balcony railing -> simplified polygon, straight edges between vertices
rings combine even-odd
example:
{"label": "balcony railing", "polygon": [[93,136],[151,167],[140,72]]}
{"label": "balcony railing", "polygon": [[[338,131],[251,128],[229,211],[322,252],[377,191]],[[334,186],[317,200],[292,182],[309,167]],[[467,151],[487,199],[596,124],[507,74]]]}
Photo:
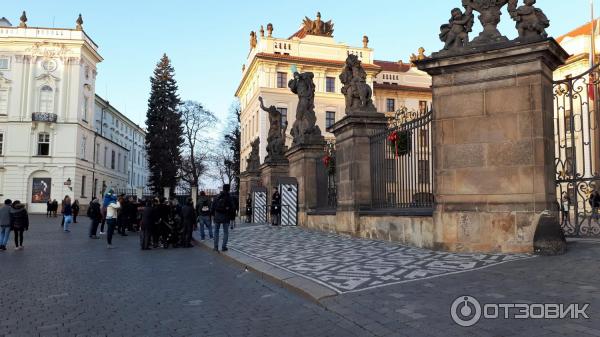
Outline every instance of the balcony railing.
{"label": "balcony railing", "polygon": [[52,113],[48,113],[34,112],[36,113],[32,113],[32,121],[37,122],[57,123],[57,114]]}

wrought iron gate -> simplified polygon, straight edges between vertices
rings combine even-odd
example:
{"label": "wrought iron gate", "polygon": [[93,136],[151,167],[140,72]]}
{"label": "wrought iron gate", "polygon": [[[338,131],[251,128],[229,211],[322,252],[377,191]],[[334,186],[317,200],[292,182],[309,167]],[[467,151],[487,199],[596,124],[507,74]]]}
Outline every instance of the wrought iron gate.
{"label": "wrought iron gate", "polygon": [[560,220],[564,231],[567,236],[581,237],[600,237],[600,226],[598,212],[600,204],[600,196],[597,192],[600,188],[600,132],[599,125],[600,118],[598,81],[599,80],[599,64],[580,75],[574,77],[570,76],[554,82],[554,101],[555,105],[554,120],[555,139],[557,200],[560,206],[561,215]]}
{"label": "wrought iron gate", "polygon": [[298,222],[298,186],[297,182],[295,178],[279,178],[279,190],[281,197],[281,218],[280,220],[281,226],[297,226]]}
{"label": "wrought iron gate", "polygon": [[433,178],[432,123],[433,110],[409,111],[406,107],[397,112],[394,118],[390,122],[390,127],[384,131],[370,137],[371,159],[372,210],[389,209],[403,209],[433,212],[434,201],[433,186]]}
{"label": "wrought iron gate", "polygon": [[267,193],[266,188],[262,187],[254,187],[252,190],[252,222],[256,224],[262,224],[267,223]]}

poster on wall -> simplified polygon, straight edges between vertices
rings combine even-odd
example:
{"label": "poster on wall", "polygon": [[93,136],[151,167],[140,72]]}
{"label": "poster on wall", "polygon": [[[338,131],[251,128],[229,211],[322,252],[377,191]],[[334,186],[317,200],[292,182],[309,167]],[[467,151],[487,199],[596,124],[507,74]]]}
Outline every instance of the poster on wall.
{"label": "poster on wall", "polygon": [[50,199],[51,191],[51,178],[33,178],[32,187],[32,203],[37,204],[43,203],[43,204],[47,203]]}

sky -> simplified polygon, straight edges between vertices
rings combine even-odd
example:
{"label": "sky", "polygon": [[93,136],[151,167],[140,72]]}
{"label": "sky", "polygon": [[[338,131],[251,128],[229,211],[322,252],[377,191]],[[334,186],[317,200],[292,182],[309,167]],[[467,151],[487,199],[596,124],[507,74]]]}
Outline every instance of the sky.
{"label": "sky", "polygon": [[[317,11],[321,12],[324,20],[333,20],[335,26],[334,39],[352,46],[362,46],[362,35],[368,35],[377,60],[407,61],[422,45],[428,53],[441,49],[443,45],[438,38],[440,24],[448,22],[451,8],[460,7],[461,0],[432,0],[426,1],[390,0],[352,1],[328,0],[279,1],[265,0],[260,1],[152,0],[104,0],[100,1],[62,0],[1,0],[0,15],[8,18],[14,25],[18,25],[21,12],[26,9],[30,27],[72,28],[79,13],[83,15],[85,32],[99,45],[99,51],[105,60],[98,66],[97,93],[138,124],[144,124],[150,87],[149,79],[162,54],[166,53],[173,61],[181,99],[198,101],[225,121],[241,76],[241,68],[249,52],[249,31],[259,31],[261,25],[274,24],[274,37],[287,38],[299,28],[304,16],[315,17]],[[557,37],[585,23],[590,17],[589,0],[538,0],[537,6],[543,9],[551,22],[548,35]],[[517,36],[515,24],[504,10],[500,31],[511,39]],[[480,23],[476,20],[472,38],[482,29]]]}

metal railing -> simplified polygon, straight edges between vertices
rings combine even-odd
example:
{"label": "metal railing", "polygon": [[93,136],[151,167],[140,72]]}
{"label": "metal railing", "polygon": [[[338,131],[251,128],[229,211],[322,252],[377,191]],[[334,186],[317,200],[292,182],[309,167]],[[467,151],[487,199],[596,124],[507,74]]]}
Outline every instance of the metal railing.
{"label": "metal railing", "polygon": [[370,140],[372,196],[372,210],[432,209],[434,205],[433,182],[434,178],[433,169],[432,134],[432,111],[412,111],[404,108],[396,112],[391,120],[388,129],[372,136]]}

